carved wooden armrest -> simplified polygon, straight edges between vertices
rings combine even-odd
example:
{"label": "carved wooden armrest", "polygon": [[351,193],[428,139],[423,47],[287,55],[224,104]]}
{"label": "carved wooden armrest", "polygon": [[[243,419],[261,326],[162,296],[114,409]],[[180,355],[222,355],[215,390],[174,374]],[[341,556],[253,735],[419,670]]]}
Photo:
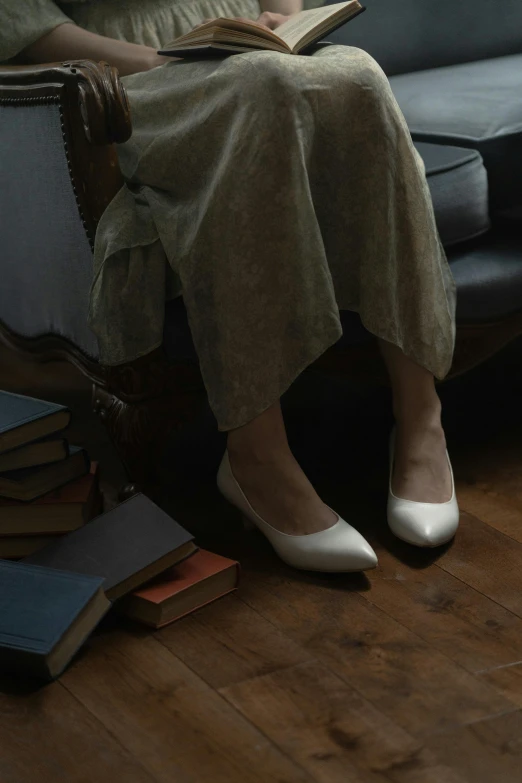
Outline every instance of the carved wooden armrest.
{"label": "carved wooden armrest", "polygon": [[130,112],[125,90],[116,69],[103,62],[99,63],[87,60],[40,65],[18,66],[0,66],[0,106],[23,107],[45,104],[57,104],[60,109],[62,137],[74,192],[83,223],[92,247],[98,222],[107,206],[123,183],[114,144],[126,141],[132,133]]}

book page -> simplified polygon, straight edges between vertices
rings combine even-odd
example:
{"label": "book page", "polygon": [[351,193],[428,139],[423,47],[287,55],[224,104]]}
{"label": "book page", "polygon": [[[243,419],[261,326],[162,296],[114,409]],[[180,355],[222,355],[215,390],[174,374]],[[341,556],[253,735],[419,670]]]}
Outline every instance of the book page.
{"label": "book page", "polygon": [[303,11],[293,16],[286,22],[276,29],[277,35],[293,50],[308,33],[320,26],[330,17],[334,16],[340,11],[353,7],[358,6],[357,0],[349,0],[349,2],[344,2],[309,10]]}
{"label": "book page", "polygon": [[174,40],[161,49],[164,50],[175,48],[181,44],[187,42],[193,43],[200,40],[206,40],[206,35],[212,35],[214,40],[220,41],[220,32],[233,32],[237,34],[253,35],[259,38],[271,41],[275,43],[280,43],[280,36],[265,26],[253,21],[242,21],[226,18],[219,18],[211,21],[199,26],[188,33]]}

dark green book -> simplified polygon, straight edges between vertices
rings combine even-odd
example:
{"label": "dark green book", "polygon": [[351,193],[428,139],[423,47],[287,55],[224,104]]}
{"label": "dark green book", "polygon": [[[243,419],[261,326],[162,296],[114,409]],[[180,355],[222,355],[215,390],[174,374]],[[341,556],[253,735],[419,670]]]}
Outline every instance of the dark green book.
{"label": "dark green book", "polygon": [[66,458],[69,453],[68,441],[65,438],[56,436],[50,436],[18,447],[5,452],[0,453],[0,473],[43,465],[59,461]]}
{"label": "dark green book", "polygon": [[20,563],[0,561],[0,670],[16,672],[51,680],[60,674],[111,606],[103,590],[103,578],[82,575]]}
{"label": "dark green book", "polygon": [[16,500],[31,501],[44,495],[88,473],[90,468],[90,462],[85,449],[70,445],[69,450],[69,456],[58,462],[42,466],[11,471],[0,474],[0,496]]}
{"label": "dark green book", "polygon": [[0,452],[7,451],[57,432],[67,427],[70,421],[70,411],[62,405],[0,390]]}

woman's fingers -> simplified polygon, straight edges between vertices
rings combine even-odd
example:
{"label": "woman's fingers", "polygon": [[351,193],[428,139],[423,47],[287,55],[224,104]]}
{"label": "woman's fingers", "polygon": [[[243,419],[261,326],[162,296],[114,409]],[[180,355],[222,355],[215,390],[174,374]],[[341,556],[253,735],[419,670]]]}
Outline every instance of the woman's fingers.
{"label": "woman's fingers", "polygon": [[[272,30],[274,30],[289,19],[289,16],[281,14],[269,12],[264,12],[257,18],[256,22]],[[212,22],[217,22],[217,18],[208,18],[203,20],[192,29],[197,29],[203,25]],[[233,20],[241,22],[250,22],[253,20],[243,17],[231,17]]]}
{"label": "woman's fingers", "polygon": [[267,27],[272,30],[274,30],[288,20],[290,16],[271,12],[264,12],[258,17],[257,22]]}

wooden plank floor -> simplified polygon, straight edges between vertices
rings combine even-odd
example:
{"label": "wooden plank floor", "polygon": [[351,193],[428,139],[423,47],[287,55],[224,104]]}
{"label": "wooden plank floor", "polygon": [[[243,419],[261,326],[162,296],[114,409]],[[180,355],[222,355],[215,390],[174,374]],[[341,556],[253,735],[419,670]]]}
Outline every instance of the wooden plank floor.
{"label": "wooden plank floor", "polygon": [[[0,783],[114,783],[314,783],[518,783],[522,778],[522,408],[519,404],[522,378],[516,345],[488,366],[442,388],[447,428],[463,513],[460,533],[452,545],[434,552],[419,551],[395,540],[385,526],[386,433],[390,423],[388,393],[378,390],[361,393],[339,383],[313,378],[300,380],[285,402],[290,438],[299,459],[325,499],[369,537],[379,554],[379,568],[365,576],[309,576],[281,565],[261,535],[241,532],[236,514],[216,493],[213,479],[223,445],[208,413],[177,437],[164,462],[165,507],[196,534],[201,544],[242,561],[243,575],[240,591],[156,633],[110,615],[59,681],[38,689],[7,676],[0,679]],[[21,363],[0,349],[0,387],[68,403],[73,409],[72,439],[100,460],[106,504],[112,506],[124,473],[103,429],[90,412],[89,385],[72,367],[56,363],[37,367]]]}

